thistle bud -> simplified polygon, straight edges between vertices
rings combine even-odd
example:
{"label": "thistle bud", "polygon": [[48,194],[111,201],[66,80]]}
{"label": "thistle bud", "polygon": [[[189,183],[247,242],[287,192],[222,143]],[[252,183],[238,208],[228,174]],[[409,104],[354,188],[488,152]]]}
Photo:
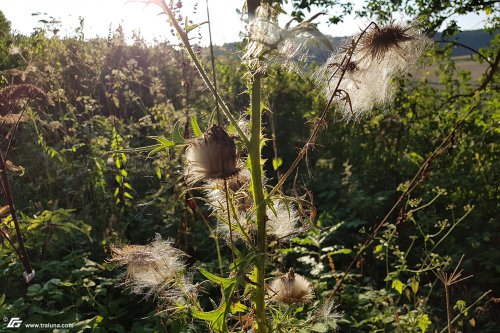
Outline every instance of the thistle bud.
{"label": "thistle bud", "polygon": [[226,179],[234,175],[238,172],[237,161],[236,146],[234,140],[221,126],[215,124],[200,138],[194,139],[189,145],[186,151],[187,168],[186,175],[186,182],[191,185],[201,180]]}
{"label": "thistle bud", "polygon": [[274,280],[271,285],[272,295],[271,299],[283,303],[291,305],[292,304],[301,304],[308,303],[313,297],[313,293],[312,288],[308,280],[299,274],[295,274],[294,270],[291,267],[288,273]]}

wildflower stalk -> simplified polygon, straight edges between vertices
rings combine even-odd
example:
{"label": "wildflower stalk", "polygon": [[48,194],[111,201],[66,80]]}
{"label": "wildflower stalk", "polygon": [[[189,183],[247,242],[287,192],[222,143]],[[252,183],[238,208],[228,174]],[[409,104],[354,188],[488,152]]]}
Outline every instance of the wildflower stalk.
{"label": "wildflower stalk", "polygon": [[7,175],[7,171],[5,165],[5,161],[1,152],[0,155],[0,173],[2,188],[9,208],[13,223],[15,227],[16,235],[18,240],[19,248],[17,252],[21,255],[20,258],[25,270],[26,275],[25,276],[26,284],[31,280],[30,276],[33,272],[29,258],[28,254],[25,247],[23,238],[16,212],[13,200]]}
{"label": "wildflower stalk", "polygon": [[[212,71],[214,88],[217,93],[217,82],[216,69],[214,53],[213,46],[212,38],[211,23],[210,17],[209,4],[208,0],[206,0],[207,14],[208,29],[209,35],[209,39],[210,55]],[[221,122],[221,118],[219,104],[217,97],[216,99],[216,107],[217,123],[220,124]]]}
{"label": "wildflower stalk", "polygon": [[238,133],[241,140],[248,146],[250,142],[248,138],[240,127],[236,118],[231,113],[229,109],[218,93],[216,88],[208,76],[206,71],[199,60],[190,44],[188,35],[180,26],[172,9],[168,6],[164,0],[160,2],[154,2],[160,6],[169,18],[170,22],[176,31],[190,57],[202,78],[219,105],[221,110],[224,114],[227,117]]}
{"label": "wildflower stalk", "polygon": [[203,214],[198,211],[196,207],[193,210],[194,213],[199,215],[202,220],[207,227],[210,233],[210,238],[214,239],[215,242],[218,261],[219,270],[221,275],[222,275],[224,271],[223,266],[223,262],[220,247],[219,238],[219,234],[218,225],[216,228],[215,233],[214,231]]}
{"label": "wildflower stalk", "polygon": [[251,89],[251,135],[249,149],[249,155],[251,166],[252,190],[254,204],[256,208],[257,238],[257,257],[256,261],[257,279],[257,288],[255,300],[258,329],[258,333],[263,333],[267,332],[265,307],[265,270],[266,248],[266,209],[262,178],[261,149],[261,123],[262,119],[261,98],[261,79],[259,73],[254,73]]}
{"label": "wildflower stalk", "polygon": [[492,291],[493,290],[488,290],[479,297],[478,299],[465,309],[464,309],[449,322],[447,326],[440,331],[440,333],[446,333],[450,324],[453,324],[465,314],[469,312],[472,308],[484,298],[489,295]]}
{"label": "wildflower stalk", "polygon": [[267,195],[266,199],[270,198],[274,194],[278,191],[306,155],[309,150],[313,148],[319,133],[325,121],[327,115],[339,90],[340,85],[346,73],[347,67],[359,42],[366,32],[374,23],[372,22],[364,29],[353,44],[348,50],[341,61],[341,72],[333,93],[329,99],[327,104],[323,110],[310,135],[309,139],[301,149],[289,168],[274,187]]}
{"label": "wildflower stalk", "polygon": [[412,179],[405,191],[401,194],[385,216],[373,227],[372,231],[366,238],[356,255],[352,260],[337,283],[328,300],[331,301],[342,286],[344,281],[358,260],[364,252],[372,243],[375,237],[381,229],[403,201],[425,180],[425,175],[429,170],[430,166],[434,159],[446,151],[446,147],[462,126],[465,121],[477,107],[477,103],[470,107],[466,114],[456,123],[448,135],[443,140],[440,144],[429,156],[424,162]]}
{"label": "wildflower stalk", "polygon": [[230,200],[228,188],[227,183],[227,179],[224,179],[224,187],[226,199],[226,209],[228,222],[229,232],[230,241],[231,251],[233,262],[234,264],[235,260],[235,253],[234,249],[235,247],[233,237],[232,227],[231,220],[231,211],[229,205]]}
{"label": "wildflower stalk", "polygon": [[447,317],[447,321],[448,333],[452,333],[451,314],[450,302],[449,293],[449,285],[445,284],[444,286],[445,290],[445,296]]}
{"label": "wildflower stalk", "polygon": [[[261,145],[262,110],[261,105],[261,75],[257,72],[252,75],[253,79],[251,89],[251,132],[250,143],[248,147],[251,169],[251,178],[253,201],[256,208],[257,238],[257,254],[256,258],[257,285],[256,289],[255,302],[257,321],[257,333],[267,333],[265,301],[265,273],[266,251],[266,211],[265,198],[262,180]],[[255,16],[255,12],[260,3],[260,0],[246,0],[249,20]]]}

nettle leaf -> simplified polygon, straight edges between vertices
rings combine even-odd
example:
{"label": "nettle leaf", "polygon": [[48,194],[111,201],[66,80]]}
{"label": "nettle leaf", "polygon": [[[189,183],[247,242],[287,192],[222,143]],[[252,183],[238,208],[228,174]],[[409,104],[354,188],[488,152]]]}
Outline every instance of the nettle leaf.
{"label": "nettle leaf", "polygon": [[417,294],[419,287],[419,281],[415,279],[412,279],[410,285],[412,290],[414,294]]}
{"label": "nettle leaf", "polygon": [[419,317],[418,316],[417,323],[418,327],[420,328],[422,333],[426,332],[427,328],[430,326],[431,322],[427,314],[425,314]]}
{"label": "nettle leaf", "polygon": [[352,249],[345,248],[341,248],[333,251],[328,252],[327,255],[333,256],[334,255],[342,254],[347,255],[352,253]]}
{"label": "nettle leaf", "polygon": [[193,115],[191,118],[191,127],[192,125],[194,135],[198,138],[202,136],[203,135],[201,130],[197,121],[196,115]]}

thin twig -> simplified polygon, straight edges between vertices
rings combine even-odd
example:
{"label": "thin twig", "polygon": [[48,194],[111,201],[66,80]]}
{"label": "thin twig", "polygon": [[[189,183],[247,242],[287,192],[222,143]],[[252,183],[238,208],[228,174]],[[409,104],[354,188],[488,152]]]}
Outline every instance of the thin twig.
{"label": "thin twig", "polygon": [[441,109],[444,105],[449,103],[454,100],[461,97],[473,97],[476,93],[485,89],[491,81],[493,83],[494,75],[497,71],[500,64],[500,50],[499,50],[496,55],[495,59],[491,64],[486,70],[484,74],[485,78],[479,87],[472,92],[467,94],[456,94],[452,96],[447,99],[436,108]]}
{"label": "thin twig", "polygon": [[313,147],[320,130],[324,122],[336,95],[339,90],[339,87],[344,77],[347,70],[347,66],[351,61],[352,55],[360,40],[370,27],[376,23],[372,22],[363,30],[354,43],[350,46],[341,63],[342,67],[342,70],[333,93],[329,100],[320,117],[313,129],[307,142],[301,149],[289,168],[276,185],[266,196],[266,201],[277,191],[278,191],[300,162],[306,155],[309,150]]}
{"label": "thin twig", "polygon": [[[209,2],[210,1],[206,0],[207,14],[208,29],[209,35],[209,44],[210,48],[211,64],[213,77],[213,81],[215,92],[218,93],[217,90],[217,81],[216,72],[215,59],[214,55],[212,37],[211,24],[209,6]],[[215,99],[216,105],[217,123],[221,125],[221,117],[218,98]]]}
{"label": "thin twig", "polygon": [[334,296],[341,287],[343,282],[354,265],[377,234],[381,228],[387,221],[403,200],[423,181],[423,177],[428,170],[432,161],[445,150],[442,148],[445,147],[461,126],[477,105],[475,103],[463,117],[461,120],[456,123],[452,130],[436,149],[433,151],[422,165],[410,182],[407,189],[401,194],[395,203],[381,221],[376,224],[371,234],[366,239],[362,246],[354,258],[350,263],[334,289],[330,298],[333,298]]}
{"label": "thin twig", "polygon": [[0,151],[0,172],[1,182],[6,201],[8,206],[9,206],[10,212],[15,228],[19,246],[19,250],[22,255],[20,257],[21,260],[25,269],[25,273],[29,275],[33,272],[29,258],[25,247],[24,242],[17,217],[12,195],[7,175],[7,171],[5,165],[5,161],[2,153]]}
{"label": "thin twig", "polygon": [[228,188],[227,184],[227,180],[228,179],[224,178],[224,185],[226,200],[226,207],[229,230],[229,233],[231,249],[233,263],[235,263],[235,255],[234,251],[235,247],[234,242],[232,229],[231,218],[231,211],[229,207],[229,200],[230,200]]}
{"label": "thin twig", "polygon": [[[465,309],[464,309],[457,315],[451,320],[450,324],[454,324],[461,316],[468,312],[478,303],[484,298],[489,295],[492,291],[493,290],[488,290],[479,297],[478,299]],[[449,326],[447,326],[440,331],[440,333],[445,333],[448,327]]]}
{"label": "thin twig", "polygon": [[448,43],[465,48],[481,57],[483,60],[490,64],[490,66],[493,66],[493,63],[485,56],[477,50],[470,47],[457,41],[441,39],[441,40],[437,41],[440,43]]}

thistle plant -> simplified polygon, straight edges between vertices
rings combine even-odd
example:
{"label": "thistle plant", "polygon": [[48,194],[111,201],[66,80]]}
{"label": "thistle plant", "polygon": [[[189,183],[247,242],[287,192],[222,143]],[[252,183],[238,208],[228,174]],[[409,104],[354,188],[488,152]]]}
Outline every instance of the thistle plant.
{"label": "thistle plant", "polygon": [[[394,23],[384,26],[372,23],[358,34],[350,38],[313,76],[323,89],[327,102],[307,141],[295,160],[275,185],[264,176],[262,148],[266,142],[262,127],[263,103],[260,81],[266,76],[266,67],[277,59],[293,62],[300,51],[312,40],[317,40],[329,49],[328,39],[320,33],[313,21],[316,16],[293,27],[291,21],[283,28],[276,23],[278,15],[269,4],[254,0],[248,0],[248,43],[242,58],[248,69],[248,89],[251,103],[248,112],[250,121],[248,130],[237,121],[236,110],[229,110],[193,49],[188,35],[192,28],[182,26],[174,5],[163,0],[144,1],[158,6],[168,19],[223,114],[237,134],[233,136],[227,133],[224,122],[213,124],[203,133],[194,118],[193,129],[196,138],[185,141],[176,139],[175,134],[172,140],[162,139],[156,148],[185,147],[185,181],[193,189],[201,189],[221,231],[217,236],[224,238],[232,254],[232,262],[225,276],[218,276],[200,267],[199,272],[211,282],[220,286],[223,296],[212,311],[203,310],[196,291],[199,287],[189,282],[187,270],[182,263],[183,253],[157,238],[151,245],[114,247],[112,261],[126,266],[125,283],[134,292],[150,295],[171,305],[169,308],[189,313],[192,317],[205,321],[211,330],[219,332],[253,331],[261,333],[279,331],[306,332],[319,323],[331,331],[336,329],[339,316],[331,300],[321,300],[314,292],[315,286],[292,268],[273,279],[268,273],[274,247],[278,247],[312,226],[299,214],[300,198],[286,195],[281,188],[315,143],[329,113],[338,110],[348,119],[358,119],[375,107],[389,104],[395,89],[393,79],[409,70],[430,41],[413,27]],[[295,318],[294,309],[305,304],[308,311],[302,318]]]}

